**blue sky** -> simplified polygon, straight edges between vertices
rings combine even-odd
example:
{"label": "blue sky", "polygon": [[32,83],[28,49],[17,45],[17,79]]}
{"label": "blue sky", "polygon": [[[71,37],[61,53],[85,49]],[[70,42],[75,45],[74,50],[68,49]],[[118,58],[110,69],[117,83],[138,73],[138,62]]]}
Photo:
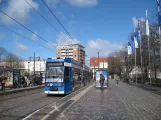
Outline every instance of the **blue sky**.
{"label": "blue sky", "polygon": [[[87,56],[91,57],[95,56],[99,50],[101,56],[107,56],[111,52],[120,48],[122,43],[128,40],[128,36],[134,29],[133,21],[132,20],[133,16],[144,18],[145,16],[145,10],[148,9],[148,13],[150,19],[155,16],[157,11],[156,4],[156,0],[44,0],[59,19],[74,39],[82,44],[86,47]],[[30,4],[36,8],[50,23],[58,29],[60,33],[57,32],[36,13],[24,0],[2,0],[2,2],[0,5],[0,9],[17,20],[18,21],[26,26],[34,32],[49,42],[53,44],[59,44],[69,43],[71,40],[63,29],[60,25],[44,5],[41,0],[27,0]],[[1,27],[0,28],[0,47],[5,47],[9,51],[16,54],[22,58],[27,60],[31,55],[32,57],[34,52],[43,59],[50,57],[55,56],[55,51],[56,49],[51,46],[28,31],[21,26],[11,20],[0,13],[0,24],[9,28],[31,39],[31,41],[25,39]],[[46,47],[46,49],[32,42],[33,41]],[[64,35],[66,39],[63,38]]]}

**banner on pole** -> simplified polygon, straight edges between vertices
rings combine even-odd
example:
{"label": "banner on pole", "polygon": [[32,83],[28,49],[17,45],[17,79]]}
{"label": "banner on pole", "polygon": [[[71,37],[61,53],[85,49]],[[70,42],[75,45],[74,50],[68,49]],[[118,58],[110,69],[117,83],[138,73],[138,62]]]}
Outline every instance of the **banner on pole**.
{"label": "banner on pole", "polygon": [[136,33],[134,33],[134,40],[135,48],[138,48],[138,38]]}
{"label": "banner on pole", "polygon": [[131,36],[131,45],[132,53],[136,52],[135,51],[135,47],[134,38],[135,37]]}
{"label": "banner on pole", "polygon": [[146,35],[149,36],[150,35],[149,28],[149,26],[148,15],[148,11],[146,9]]}
{"label": "banner on pole", "polygon": [[131,55],[132,53],[131,43],[129,41],[128,44],[128,48],[127,46],[128,50],[128,55]]}

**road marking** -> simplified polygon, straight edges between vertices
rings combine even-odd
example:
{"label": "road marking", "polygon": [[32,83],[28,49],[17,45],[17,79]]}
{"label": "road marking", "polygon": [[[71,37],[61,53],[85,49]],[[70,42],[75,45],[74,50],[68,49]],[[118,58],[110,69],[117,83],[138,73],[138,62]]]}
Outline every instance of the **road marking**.
{"label": "road marking", "polygon": [[[84,90],[73,97],[64,103],[60,105],[58,108],[63,107],[61,106],[65,105],[65,103],[66,103],[70,100],[74,100],[74,102],[62,111],[62,112],[57,118],[63,113],[65,112],[63,111],[65,111],[70,107],[78,100],[88,91],[95,85],[93,83],[92,85],[88,87]],[[45,120],[52,114],[57,110],[55,109],[50,112],[45,116],[40,120]]]}
{"label": "road marking", "polygon": [[[39,109],[28,115],[24,118],[21,120],[26,120],[38,112],[43,109],[47,106],[51,104],[54,104],[52,103],[56,101],[54,101],[52,101],[52,102]],[[79,91],[80,90],[76,91],[78,90],[75,91],[72,93],[68,95],[66,95],[66,96],[61,98],[57,100],[56,102],[60,101],[60,100],[64,99],[70,95],[74,94],[74,93]],[[56,111],[57,110],[60,110],[58,108],[65,104],[67,102],[64,103],[58,107],[56,105]],[[86,89],[91,85],[94,83],[90,84],[89,85],[87,88],[84,88]],[[52,111],[48,114],[53,114],[51,113]],[[44,117],[41,119],[44,120],[42,119],[46,117]],[[69,98],[68,102],[70,100]],[[55,111],[55,109],[54,109],[54,113]],[[55,107],[53,105],[54,108],[55,108]],[[83,89],[83,88],[82,87],[82,89]],[[41,92],[41,94],[42,94],[42,93]],[[44,92],[44,94],[45,94],[45,93]],[[78,92],[78,94],[79,94],[79,93]],[[47,116],[47,115],[46,114],[46,116]],[[49,117],[49,116],[48,115],[48,117]]]}
{"label": "road marking", "polygon": [[39,109],[34,112],[30,114],[21,120],[26,120],[36,113],[40,111],[42,109]]}

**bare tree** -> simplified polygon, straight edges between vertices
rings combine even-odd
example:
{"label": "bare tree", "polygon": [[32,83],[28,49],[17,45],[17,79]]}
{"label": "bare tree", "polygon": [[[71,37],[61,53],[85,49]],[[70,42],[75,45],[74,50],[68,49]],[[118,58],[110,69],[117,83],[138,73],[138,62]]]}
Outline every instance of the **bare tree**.
{"label": "bare tree", "polygon": [[4,60],[5,66],[7,66],[11,68],[19,68],[23,67],[23,65],[22,61],[18,58],[19,57],[14,54],[10,54],[12,53],[8,54]]}

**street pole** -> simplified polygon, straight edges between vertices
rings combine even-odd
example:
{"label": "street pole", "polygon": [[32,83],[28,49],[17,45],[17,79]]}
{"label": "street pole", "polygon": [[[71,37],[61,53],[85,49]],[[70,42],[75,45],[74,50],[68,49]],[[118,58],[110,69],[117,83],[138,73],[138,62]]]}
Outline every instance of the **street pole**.
{"label": "street pole", "polygon": [[103,62],[103,70],[104,68],[104,60]]}
{"label": "street pole", "polygon": [[127,68],[128,76],[128,80],[129,78],[129,54],[128,57],[128,70]]}
{"label": "street pole", "polygon": [[135,72],[136,84],[137,86],[137,78],[136,65],[136,47],[135,50]]}
{"label": "street pole", "polygon": [[3,53],[2,51],[0,54],[0,62],[2,62],[2,57],[1,57]]}
{"label": "street pole", "polygon": [[34,76],[35,74],[35,51],[34,53]]}
{"label": "street pole", "polygon": [[94,58],[94,80],[95,78],[95,56]]}
{"label": "street pole", "polygon": [[29,74],[29,66],[30,62],[28,62],[28,76]]}
{"label": "street pole", "polygon": [[149,38],[149,34],[148,36],[148,48],[149,60],[149,71],[150,83],[150,87],[151,85],[151,65],[150,60],[151,62],[150,53],[150,47]]}
{"label": "street pole", "polygon": [[99,51],[98,53],[98,71],[99,69]]}
{"label": "street pole", "polygon": [[143,68],[142,61],[143,63],[142,58],[142,42],[141,38],[142,32],[141,33],[142,30],[141,25],[139,20],[139,22],[140,32],[139,30],[140,34],[139,32],[140,45],[140,55],[141,69],[141,79],[143,85]]}
{"label": "street pole", "polygon": [[34,53],[34,57],[30,57],[29,60],[33,60],[34,62],[34,76],[35,74],[35,62],[36,60],[40,60],[40,57],[35,57],[35,51]]}

